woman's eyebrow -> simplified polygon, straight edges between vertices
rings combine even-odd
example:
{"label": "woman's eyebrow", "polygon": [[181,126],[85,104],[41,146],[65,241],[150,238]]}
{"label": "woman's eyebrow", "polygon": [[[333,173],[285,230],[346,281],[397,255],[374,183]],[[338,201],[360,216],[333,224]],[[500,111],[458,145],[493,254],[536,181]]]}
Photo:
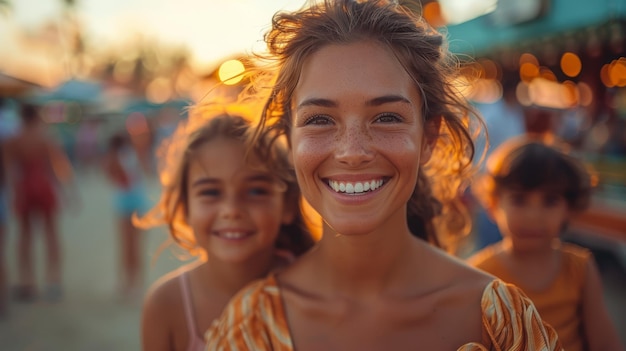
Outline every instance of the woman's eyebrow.
{"label": "woman's eyebrow", "polygon": [[378,106],[389,103],[393,103],[400,102],[402,103],[411,104],[410,100],[403,96],[399,95],[385,95],[380,97],[374,98],[366,102],[366,105],[371,106]]}
{"label": "woman's eyebrow", "polygon": [[297,109],[301,109],[301,108],[309,106],[330,107],[336,107],[339,105],[334,101],[329,99],[321,98],[311,98],[305,100],[298,105]]}
{"label": "woman's eyebrow", "polygon": [[[403,96],[399,95],[392,94],[378,97],[368,100],[366,103],[367,106],[378,106],[389,103],[394,103],[399,102],[407,104],[411,104],[410,100]],[[321,98],[311,98],[305,100],[298,105],[298,109],[309,106],[330,107],[336,107],[338,106],[337,102],[329,99]]]}

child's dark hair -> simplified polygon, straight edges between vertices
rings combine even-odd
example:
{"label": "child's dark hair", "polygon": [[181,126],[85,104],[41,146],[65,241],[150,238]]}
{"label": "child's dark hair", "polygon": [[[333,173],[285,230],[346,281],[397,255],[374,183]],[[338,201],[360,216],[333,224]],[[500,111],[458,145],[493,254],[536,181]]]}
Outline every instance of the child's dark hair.
{"label": "child's dark hair", "polygon": [[512,189],[522,191],[533,191],[538,190],[553,194],[564,196],[570,210],[581,211],[587,208],[590,201],[592,188],[590,175],[583,163],[569,153],[565,147],[553,141],[526,136],[512,139],[506,142],[496,149],[487,161],[487,173],[473,186],[473,190],[479,199],[488,204],[502,189]]}
{"label": "child's dark hair", "polygon": [[[166,140],[159,151],[160,161],[159,169],[162,188],[161,198],[155,207],[143,217],[134,219],[135,224],[145,228],[164,224],[168,226],[171,237],[180,246],[194,255],[202,254],[202,250],[198,248],[193,234],[186,221],[188,199],[187,186],[190,161],[199,147],[218,138],[226,138],[240,141],[245,144],[250,127],[250,121],[240,116],[227,113],[212,114],[207,118],[206,111],[192,114],[189,121],[181,123],[170,139]],[[300,192],[294,173],[290,166],[284,146],[273,143],[270,153],[274,156],[264,164],[285,187],[285,206],[299,206]],[[296,216],[291,224],[281,226],[276,245],[278,249],[287,250],[298,256],[313,246],[314,242],[301,211],[296,211]],[[251,147],[251,152],[258,153],[260,148],[270,147],[261,139],[258,144]]]}

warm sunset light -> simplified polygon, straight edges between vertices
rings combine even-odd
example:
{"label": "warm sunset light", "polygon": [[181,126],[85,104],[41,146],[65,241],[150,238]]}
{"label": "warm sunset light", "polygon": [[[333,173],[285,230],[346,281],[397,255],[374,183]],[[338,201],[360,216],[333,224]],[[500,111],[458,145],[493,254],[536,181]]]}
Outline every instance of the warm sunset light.
{"label": "warm sunset light", "polygon": [[233,85],[238,83],[242,80],[245,69],[244,64],[240,61],[235,59],[233,60],[229,60],[223,63],[220,67],[218,71],[218,75],[220,79],[224,84],[229,85]]}

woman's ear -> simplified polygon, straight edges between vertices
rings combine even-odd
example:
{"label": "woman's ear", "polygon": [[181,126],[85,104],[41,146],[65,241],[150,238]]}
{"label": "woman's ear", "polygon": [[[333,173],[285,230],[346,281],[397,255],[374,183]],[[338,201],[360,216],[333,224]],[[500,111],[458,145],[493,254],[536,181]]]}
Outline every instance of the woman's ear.
{"label": "woman's ear", "polygon": [[431,118],[425,122],[424,126],[424,130],[421,153],[420,164],[425,164],[430,160],[438,138],[441,124],[442,117],[437,117]]}

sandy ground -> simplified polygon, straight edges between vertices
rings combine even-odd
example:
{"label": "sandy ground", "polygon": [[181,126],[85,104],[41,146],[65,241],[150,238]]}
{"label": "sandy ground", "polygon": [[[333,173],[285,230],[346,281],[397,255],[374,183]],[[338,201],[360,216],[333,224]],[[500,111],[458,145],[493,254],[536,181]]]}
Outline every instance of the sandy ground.
{"label": "sandy ground", "polygon": [[[0,350],[9,351],[136,350],[140,349],[139,327],[141,300],[125,301],[120,299],[116,291],[118,272],[118,247],[114,216],[110,199],[110,189],[99,173],[91,172],[81,175],[78,185],[82,199],[81,210],[68,210],[63,213],[60,225],[64,250],[64,272],[65,294],[62,301],[54,304],[41,301],[30,304],[22,304],[10,301],[9,316],[0,322]],[[622,338],[626,344],[626,277],[610,257],[599,256],[605,284],[605,292],[612,316],[618,327]],[[154,259],[154,251],[167,237],[164,230],[157,229],[146,232],[145,261],[147,267],[145,287],[163,274],[182,264],[169,250]],[[10,221],[6,252],[11,283],[15,283],[15,224]],[[38,277],[42,280],[43,264],[43,247],[41,240],[37,240],[36,252]],[[151,199],[155,200],[158,195],[158,185],[152,181],[149,185]]]}

